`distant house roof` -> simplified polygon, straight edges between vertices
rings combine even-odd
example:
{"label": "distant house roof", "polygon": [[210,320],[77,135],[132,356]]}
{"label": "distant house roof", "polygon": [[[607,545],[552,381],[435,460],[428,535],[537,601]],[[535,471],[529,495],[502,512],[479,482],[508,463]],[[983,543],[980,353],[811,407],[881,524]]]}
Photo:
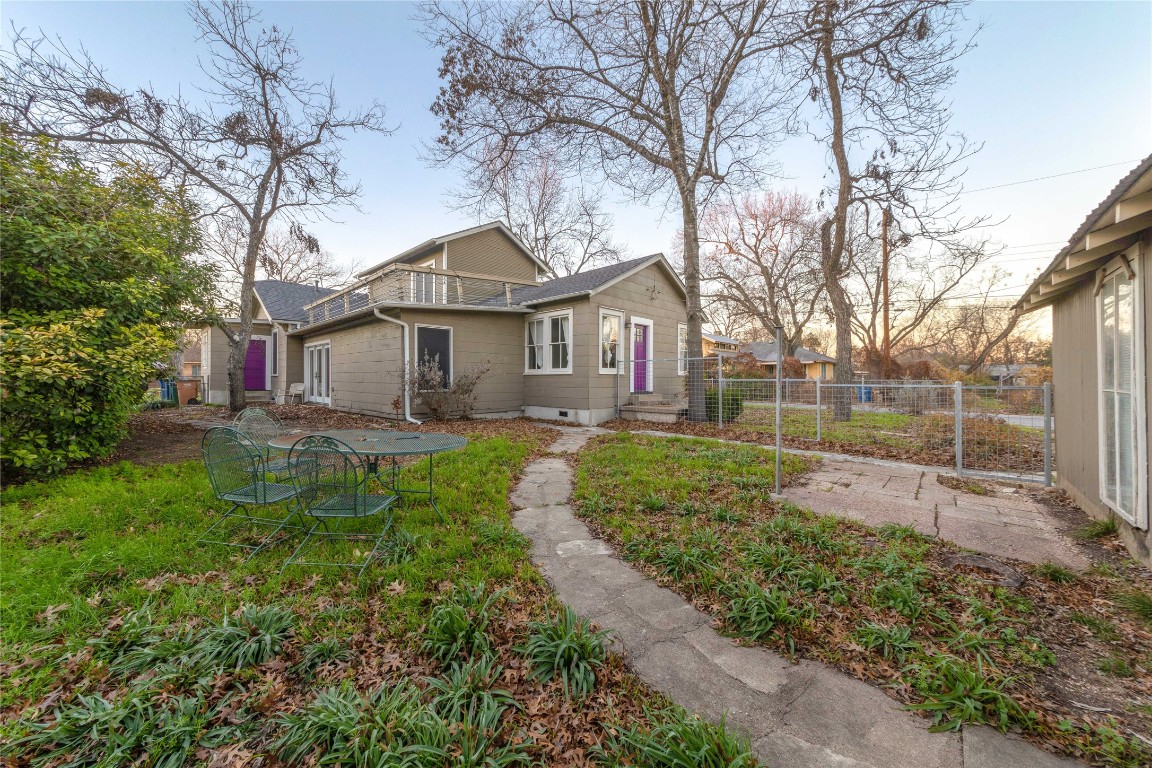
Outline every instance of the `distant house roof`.
{"label": "distant house roof", "polygon": [[1032,283],[1015,305],[1019,311],[1026,312],[1050,304],[1054,298],[1081,283],[1092,278],[1094,271],[1117,253],[1129,247],[1135,242],[1140,231],[1152,225],[1152,155],[1149,155],[1119,181],[1102,201],[1091,212],[1048,266]]}
{"label": "distant house roof", "polygon": [[1013,377],[1017,375],[1028,366],[1020,364],[1013,364],[1001,365],[991,365],[987,366],[986,371],[989,376],[998,379]]}
{"label": "distant house roof", "polygon": [[717,344],[723,344],[727,345],[740,346],[741,342],[721,335],[708,333],[703,333],[702,336],[705,339]]}
{"label": "distant house roof", "polygon": [[[751,353],[760,363],[776,363],[778,358],[777,350],[775,342],[752,342],[743,346],[741,350]],[[798,347],[794,356],[799,361],[806,364],[819,362],[828,363],[836,363],[834,358],[815,352],[804,347]]]}
{"label": "distant house roof", "polygon": [[498,230],[508,237],[515,245],[543,271],[550,272],[548,266],[539,258],[501,221],[494,221],[486,224],[432,238],[408,249],[403,252],[358,273],[356,277],[363,278],[389,265],[400,262],[413,257],[438,248],[447,242],[489,230]]}
{"label": "distant house roof", "polygon": [[602,290],[653,264],[660,264],[683,294],[683,286],[679,278],[661,253],[641,257],[547,281],[537,286],[525,286],[512,289],[512,300],[514,304],[525,305],[533,305],[556,299],[589,294]]}
{"label": "distant house roof", "polygon": [[272,320],[296,322],[307,322],[309,318],[303,307],[337,291],[333,289],[275,280],[261,280],[254,283],[254,287],[257,294]]}

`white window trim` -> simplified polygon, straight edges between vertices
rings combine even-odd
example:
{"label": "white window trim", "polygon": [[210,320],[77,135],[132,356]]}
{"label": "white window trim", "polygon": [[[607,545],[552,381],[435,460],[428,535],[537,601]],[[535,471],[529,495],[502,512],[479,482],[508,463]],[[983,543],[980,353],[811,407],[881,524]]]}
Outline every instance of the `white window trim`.
{"label": "white window trim", "polygon": [[688,371],[687,359],[680,356],[680,335],[682,330],[686,339],[687,335],[687,331],[688,327],[686,323],[678,322],[677,327],[676,349],[677,371],[678,375],[683,376],[687,375]]}
{"label": "white window trim", "polygon": [[[572,375],[574,371],[574,324],[572,307],[529,315],[526,319],[522,340],[522,347],[524,351],[524,375]],[[551,367],[551,319],[558,316],[568,316],[568,367],[564,369],[555,369]],[[536,370],[529,370],[527,349],[528,345],[528,323],[535,320],[544,320],[545,334],[543,360],[543,368]]]}
{"label": "white window trim", "polygon": [[[616,375],[621,364],[624,338],[627,336],[625,326],[625,311],[602,307],[599,312],[598,317],[595,348],[594,350],[599,374]],[[603,326],[603,320],[605,316],[612,316],[618,318],[618,329],[616,363],[616,368],[607,368],[603,366],[602,348],[603,340],[602,336]]]}
{"label": "white window trim", "polygon": [[425,328],[445,330],[449,331],[449,353],[448,360],[450,373],[446,384],[450,387],[456,371],[454,357],[454,332],[452,326],[440,326],[438,325],[414,323],[412,357],[416,360],[417,366],[422,361],[418,357],[419,347],[418,340],[420,328]]}
{"label": "white window trim", "polygon": [[[311,342],[304,345],[304,378],[305,390],[303,398],[304,402],[318,402],[325,405],[331,405],[334,391],[332,383],[333,375],[333,359],[331,338],[319,341]],[[328,346],[328,374],[326,383],[327,397],[314,400],[307,399],[308,383],[311,376],[310,350]]]}
{"label": "white window trim", "polygon": [[280,331],[278,326],[273,326],[271,333],[271,346],[270,355],[272,359],[271,376],[279,376],[279,357],[277,348]]}
{"label": "white window trim", "polygon": [[631,358],[635,355],[636,333],[636,327],[642,325],[648,328],[647,339],[646,382],[648,386],[648,391],[652,391],[653,376],[654,372],[653,365],[653,356],[655,352],[654,322],[650,319],[640,317],[633,315],[631,319],[631,331],[629,335],[629,356],[630,360],[629,373],[629,392],[636,392],[635,385],[636,380],[635,373],[637,361]]}
{"label": "white window trim", "polygon": [[1148,496],[1148,472],[1146,430],[1147,421],[1145,397],[1146,365],[1144,351],[1144,295],[1140,245],[1135,245],[1121,256],[1127,257],[1127,265],[1122,257],[1116,258],[1102,269],[1103,280],[1130,265],[1136,276],[1132,279],[1134,308],[1133,368],[1135,383],[1133,390],[1133,413],[1135,418],[1137,450],[1134,463],[1136,475],[1134,515],[1130,516],[1119,509],[1115,502],[1106,498],[1106,452],[1105,411],[1103,391],[1104,375],[1103,322],[1103,294],[1098,293],[1093,302],[1096,326],[1097,409],[1098,495],[1102,503],[1139,530],[1147,530],[1149,525]]}

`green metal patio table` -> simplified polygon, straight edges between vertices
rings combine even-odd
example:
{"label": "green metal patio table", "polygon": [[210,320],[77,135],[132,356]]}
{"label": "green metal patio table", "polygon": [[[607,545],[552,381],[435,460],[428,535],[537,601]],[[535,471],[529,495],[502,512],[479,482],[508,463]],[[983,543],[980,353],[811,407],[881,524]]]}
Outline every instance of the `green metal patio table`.
{"label": "green metal patio table", "polygon": [[[353,429],[310,432],[299,431],[278,436],[268,442],[271,447],[286,450],[305,436],[314,435],[329,437],[347,445],[366,460],[366,470],[383,485],[403,501],[403,494],[427,495],[431,505],[443,522],[445,517],[435,501],[433,481],[433,456],[438,453],[459,449],[467,446],[467,440],[460,436],[441,433],[425,433],[390,430]],[[399,488],[399,459],[403,457],[428,455],[427,488]],[[390,462],[391,474],[382,474],[380,470],[381,459]]]}

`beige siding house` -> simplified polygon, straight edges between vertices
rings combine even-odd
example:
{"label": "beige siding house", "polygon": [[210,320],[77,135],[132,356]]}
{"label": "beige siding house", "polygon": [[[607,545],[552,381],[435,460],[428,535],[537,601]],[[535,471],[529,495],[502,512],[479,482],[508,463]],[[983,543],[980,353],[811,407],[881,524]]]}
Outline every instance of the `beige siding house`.
{"label": "beige siding house", "polygon": [[[653,396],[652,360],[677,361],[687,333],[683,284],[665,258],[659,254],[547,281],[546,268],[501,222],[433,238],[359,274],[355,283],[340,292],[265,280],[256,284],[261,306],[258,325],[276,359],[267,361],[266,389],[249,391],[255,397],[286,401],[293,383],[303,387],[303,401],[384,417],[422,418],[419,403],[406,397],[403,374],[424,359],[435,360],[447,376],[485,364],[491,371],[478,388],[476,415],[540,417],[590,424],[612,418],[637,395]],[[219,353],[206,368],[211,402],[227,401],[227,341],[220,329],[205,329],[205,359]],[[254,385],[258,366],[250,357]]]}
{"label": "beige siding house", "polygon": [[1126,176],[1088,217],[1016,305],[1020,312],[1051,306],[1053,321],[1053,390],[1056,442],[1055,465],[1059,484],[1092,516],[1116,518],[1125,544],[1136,557],[1152,565],[1152,536],[1149,532],[1149,478],[1148,447],[1152,438],[1147,411],[1152,391],[1146,368],[1152,348],[1147,321],[1147,303],[1152,296],[1152,155]]}

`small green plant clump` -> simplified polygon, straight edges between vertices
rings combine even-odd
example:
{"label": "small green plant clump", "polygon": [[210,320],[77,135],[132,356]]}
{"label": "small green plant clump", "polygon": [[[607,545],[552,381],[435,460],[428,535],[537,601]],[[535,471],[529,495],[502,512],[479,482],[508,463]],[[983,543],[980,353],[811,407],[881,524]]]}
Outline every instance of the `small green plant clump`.
{"label": "small green plant clump", "polygon": [[482,582],[474,586],[457,586],[440,602],[434,607],[428,619],[424,633],[423,648],[432,657],[445,663],[461,657],[471,659],[490,651],[491,645],[487,630],[495,615],[495,607],[505,594],[506,588],[488,593]]}
{"label": "small green plant clump", "polygon": [[657,768],[753,768],[759,764],[753,756],[749,742],[729,732],[723,723],[716,725],[705,722],[678,709],[647,713],[657,724],[650,728],[611,728],[603,744],[596,748],[594,754],[603,765],[613,768],[635,765]]}
{"label": "small green plant clump", "polygon": [[604,665],[606,654],[604,643],[606,632],[593,630],[588,622],[579,618],[571,608],[565,608],[557,617],[541,622],[534,622],[529,625],[530,637],[521,651],[529,660],[531,667],[530,678],[545,683],[558,677],[562,682],[565,693],[571,698],[583,699],[592,692],[596,683],[596,672]]}

